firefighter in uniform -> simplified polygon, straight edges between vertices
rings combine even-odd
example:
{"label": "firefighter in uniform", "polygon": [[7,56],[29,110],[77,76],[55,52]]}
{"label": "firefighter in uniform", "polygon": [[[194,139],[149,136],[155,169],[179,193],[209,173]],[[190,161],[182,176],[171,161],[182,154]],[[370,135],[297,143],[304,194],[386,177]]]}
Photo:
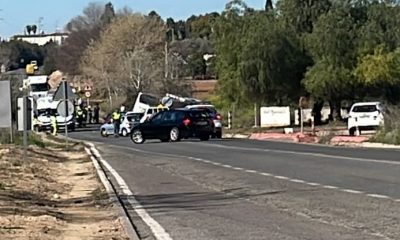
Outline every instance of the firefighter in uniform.
{"label": "firefighter in uniform", "polygon": [[112,114],[112,119],[114,127],[114,136],[117,137],[119,136],[120,125],[121,121],[121,114],[119,110],[117,108]]}

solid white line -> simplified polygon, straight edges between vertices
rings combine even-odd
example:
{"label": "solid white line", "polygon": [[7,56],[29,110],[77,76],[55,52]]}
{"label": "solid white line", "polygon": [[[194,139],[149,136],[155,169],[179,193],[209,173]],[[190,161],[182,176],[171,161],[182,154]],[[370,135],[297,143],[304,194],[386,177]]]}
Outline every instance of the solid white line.
{"label": "solid white line", "polygon": [[367,194],[367,196],[375,198],[384,199],[390,199],[390,197],[385,195],[375,194]]}
{"label": "solid white line", "polygon": [[123,193],[128,196],[128,201],[132,206],[135,211],[148,226],[149,226],[157,240],[173,240],[170,236],[160,224],[150,216],[142,205],[135,199],[133,194],[130,190],[126,183],[120,175],[111,166],[108,162],[103,159],[96,148],[92,147],[92,151],[101,162],[113,176],[116,180],[120,187]]}

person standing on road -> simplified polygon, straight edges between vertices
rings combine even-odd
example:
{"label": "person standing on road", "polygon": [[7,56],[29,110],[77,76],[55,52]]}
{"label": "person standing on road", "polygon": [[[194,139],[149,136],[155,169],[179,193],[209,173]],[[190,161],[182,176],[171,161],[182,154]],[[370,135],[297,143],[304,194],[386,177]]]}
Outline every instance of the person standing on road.
{"label": "person standing on road", "polygon": [[97,124],[99,124],[99,116],[100,110],[99,105],[97,102],[96,105],[94,108],[94,122]]}
{"label": "person standing on road", "polygon": [[93,112],[90,105],[89,107],[88,105],[88,123],[91,124],[93,123]]}
{"label": "person standing on road", "polygon": [[57,128],[58,128],[57,124],[57,120],[55,114],[52,114],[50,117],[51,129],[52,135],[55,136],[57,135]]}
{"label": "person standing on road", "polygon": [[117,137],[119,136],[120,125],[121,121],[121,114],[119,110],[117,109],[112,113],[112,117],[114,128],[114,136]]}
{"label": "person standing on road", "polygon": [[76,111],[76,116],[78,121],[78,125],[79,127],[83,127],[83,112],[81,108],[81,106],[77,106]]}

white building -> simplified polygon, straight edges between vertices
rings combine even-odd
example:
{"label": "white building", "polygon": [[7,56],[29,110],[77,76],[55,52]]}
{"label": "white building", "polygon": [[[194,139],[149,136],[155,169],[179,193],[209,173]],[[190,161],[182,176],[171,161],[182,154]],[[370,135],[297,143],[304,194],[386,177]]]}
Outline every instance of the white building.
{"label": "white building", "polygon": [[20,40],[28,42],[32,44],[44,45],[49,42],[54,42],[58,44],[58,45],[62,45],[67,37],[68,37],[68,34],[66,33],[54,33],[50,34],[44,34],[24,35],[16,35],[11,38],[15,40]]}

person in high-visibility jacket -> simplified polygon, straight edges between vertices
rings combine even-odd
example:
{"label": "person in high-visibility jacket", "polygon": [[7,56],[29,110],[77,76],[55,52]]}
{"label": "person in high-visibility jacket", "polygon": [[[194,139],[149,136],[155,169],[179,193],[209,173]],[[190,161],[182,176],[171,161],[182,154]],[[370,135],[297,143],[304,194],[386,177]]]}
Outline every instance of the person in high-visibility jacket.
{"label": "person in high-visibility jacket", "polygon": [[119,136],[120,127],[121,119],[121,114],[119,110],[117,108],[112,114],[112,119],[114,127],[114,136],[117,137]]}
{"label": "person in high-visibility jacket", "polygon": [[50,116],[50,121],[51,125],[52,135],[55,135],[53,136],[57,135],[57,128],[58,128],[57,124],[57,120],[55,114],[54,114]]}
{"label": "person in high-visibility jacket", "polygon": [[78,122],[78,126],[81,127],[83,127],[83,111],[81,107],[79,106],[77,106],[76,109],[76,117]]}

